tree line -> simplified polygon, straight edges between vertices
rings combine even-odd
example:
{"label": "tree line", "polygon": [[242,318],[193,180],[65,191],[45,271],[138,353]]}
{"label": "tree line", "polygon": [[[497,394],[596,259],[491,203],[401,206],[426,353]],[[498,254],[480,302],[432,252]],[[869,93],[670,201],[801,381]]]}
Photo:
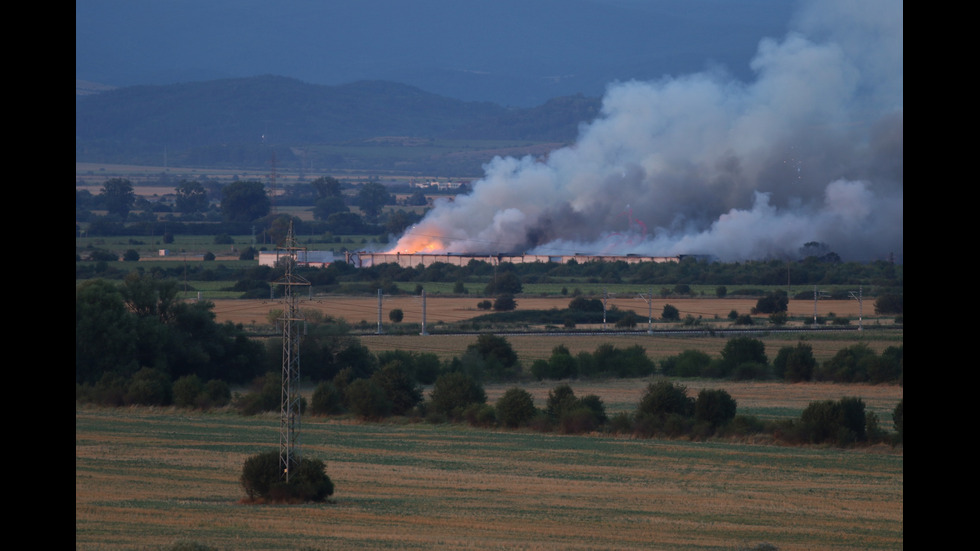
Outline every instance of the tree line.
{"label": "tree line", "polygon": [[[797,425],[768,425],[747,418],[736,421],[734,406],[722,395],[699,396],[692,404],[673,395],[679,405],[666,407],[658,399],[644,398],[636,414],[607,418],[600,399],[587,396],[542,413],[527,406],[527,397],[517,386],[493,407],[487,404],[482,385],[487,382],[516,382],[529,379],[564,381],[661,375],[672,377],[709,377],[733,379],[831,380],[847,382],[902,383],[902,346],[889,348],[879,356],[862,344],[849,347],[818,367],[806,342],[782,348],[770,365],[762,342],[745,336],[729,340],[718,359],[690,350],[655,364],[640,345],[619,349],[609,344],[573,356],[565,346],[556,346],[547,360],[536,360],[526,371],[506,338],[488,333],[479,335],[461,356],[443,362],[432,353],[393,351],[374,354],[332,319],[321,319],[300,341],[304,378],[316,385],[308,410],[315,415],[350,414],[373,420],[397,415],[509,427],[530,425],[549,430],[573,431],[598,429],[647,435],[711,435],[750,430],[814,441],[812,434],[833,435],[839,443],[866,441],[868,434],[881,435],[873,419],[867,417],[864,432],[849,424],[842,429],[810,429],[802,418]],[[174,283],[134,273],[119,286],[103,280],[87,281],[76,288],[76,400],[110,405],[172,405],[205,409],[229,406],[246,415],[279,409],[281,396],[281,342],[270,338],[265,345],[246,336],[241,326],[215,323],[210,304],[177,302]],[[859,406],[850,403],[814,405],[813,417],[823,423],[852,418]],[[230,385],[246,385],[247,392],[231,394]],[[422,389],[432,386],[427,401]],[[659,386],[655,392],[671,394]],[[661,405],[643,406],[649,400]]]}

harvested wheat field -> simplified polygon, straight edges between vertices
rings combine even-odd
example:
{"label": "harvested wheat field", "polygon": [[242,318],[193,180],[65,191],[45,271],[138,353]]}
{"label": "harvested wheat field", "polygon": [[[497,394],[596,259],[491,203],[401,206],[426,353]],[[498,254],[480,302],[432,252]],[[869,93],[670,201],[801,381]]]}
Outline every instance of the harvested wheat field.
{"label": "harvested wheat field", "polygon": [[[820,382],[788,383],[768,381],[741,381],[698,379],[671,379],[675,383],[686,387],[688,396],[696,397],[702,389],[723,389],[736,400],[738,414],[755,416],[761,419],[798,418],[809,402],[829,400],[837,401],[844,397],[857,397],[863,401],[867,411],[876,413],[883,427],[892,430],[892,413],[896,405],[904,397],[904,387],[893,384],[843,384]],[[623,412],[631,413],[635,412],[649,384],[660,379],[659,375],[641,379],[627,379],[548,381],[523,381],[518,385],[532,395],[536,407],[542,409],[546,407],[549,393],[559,384],[568,384],[577,396],[595,394],[601,398],[608,414]],[[485,385],[488,403],[493,403],[516,384],[496,383]]]}
{"label": "harvested wheat field", "polygon": [[328,503],[303,505],[247,505],[237,480],[246,457],[278,447],[278,416],[243,417],[233,413],[195,413],[170,409],[76,408],[76,550],[158,550],[186,541],[222,550],[505,549],[555,550],[601,549],[735,550],[768,544],[777,550],[866,550],[903,548],[903,456],[891,448],[848,450],[745,443],[642,440],[604,435],[572,436],[421,423],[362,423],[347,419],[303,418],[303,453],[323,460],[336,489]]}
{"label": "harvested wheat field", "polygon": [[[678,308],[681,318],[689,315],[707,320],[725,320],[732,310],[746,315],[757,303],[755,299],[704,298],[682,299],[654,299],[649,307],[645,300],[637,298],[615,298],[608,301],[607,307],[635,311],[643,322],[649,317],[651,307],[654,320],[658,320],[666,303]],[[369,296],[315,296],[310,299],[303,299],[298,303],[301,309],[315,310],[327,315],[353,323],[364,321],[375,324],[378,319],[378,298]],[[219,322],[229,321],[246,325],[268,323],[268,312],[283,308],[282,301],[247,299],[215,299],[213,310]],[[485,298],[469,297],[430,297],[424,303],[427,324],[461,322],[487,313],[476,305]],[[870,301],[865,301],[863,314],[857,300],[824,300],[817,303],[817,316],[857,317],[862,314],[867,323],[872,323],[873,306]],[[405,323],[421,323],[423,304],[421,297],[396,295],[382,299],[382,323],[389,324],[388,314],[392,309],[403,310]],[[568,308],[570,298],[517,297],[517,310],[543,310]],[[787,315],[812,319],[814,312],[814,303],[810,301],[790,300]]]}

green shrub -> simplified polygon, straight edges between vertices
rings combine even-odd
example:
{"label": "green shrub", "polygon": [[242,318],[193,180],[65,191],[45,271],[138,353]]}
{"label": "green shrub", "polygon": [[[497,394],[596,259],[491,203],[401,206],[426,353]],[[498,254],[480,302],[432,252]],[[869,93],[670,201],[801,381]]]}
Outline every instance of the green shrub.
{"label": "green shrub", "polygon": [[517,303],[512,294],[503,294],[498,296],[493,303],[492,309],[495,311],[511,311],[516,309]]}
{"label": "green shrub", "polygon": [[451,372],[442,375],[436,380],[430,394],[431,406],[432,411],[452,419],[459,419],[466,407],[472,404],[481,404],[486,403],[486,394],[481,384],[476,379],[461,372]]}
{"label": "green shrub", "polygon": [[610,419],[609,426],[610,431],[615,434],[628,434],[634,432],[633,419],[629,413],[625,412],[619,412]]}
{"label": "green shrub", "polygon": [[269,495],[273,486],[279,483],[281,479],[280,466],[280,453],[275,451],[269,451],[247,458],[244,463],[240,482],[248,498],[252,500],[262,498]]}
{"label": "green shrub", "polygon": [[695,377],[706,376],[706,368],[711,364],[711,358],[707,353],[699,350],[686,350],[677,355],[666,359],[661,362],[661,370],[665,376],[682,377]]}
{"label": "green shrub", "polygon": [[252,456],[246,459],[243,466],[240,482],[249,500],[261,502],[279,502],[286,503],[321,502],[334,493],[334,485],[325,471],[323,460],[302,457],[291,473],[287,483],[282,475],[280,453],[276,451],[269,451]]}
{"label": "green shrub", "polygon": [[493,406],[485,403],[473,403],[466,407],[463,412],[463,417],[471,426],[480,427],[491,427],[497,424],[497,420],[496,411]]}
{"label": "green shrub", "polygon": [[866,422],[865,405],[860,398],[845,397],[836,402],[828,400],[810,403],[803,411],[800,418],[800,437],[812,443],[833,443],[840,446],[846,446],[853,443],[866,440]]}
{"label": "green shrub", "polygon": [[592,412],[596,420],[600,425],[608,422],[608,417],[606,413],[605,406],[601,398],[597,395],[593,394],[584,396],[578,400],[579,405],[588,409]]}
{"label": "green shrub", "polygon": [[788,296],[785,291],[779,290],[768,293],[764,296],[758,299],[756,306],[750,311],[754,314],[771,314],[777,312],[785,312],[788,307]]}
{"label": "green shrub", "polygon": [[506,391],[498,400],[496,404],[496,418],[504,425],[511,428],[515,428],[524,425],[536,415],[537,411],[533,402],[533,398],[530,393],[523,389],[518,387],[514,387]]}
{"label": "green shrub", "polygon": [[325,381],[318,384],[314,391],[311,400],[311,413],[314,415],[329,415],[342,413],[344,410],[344,404],[343,396],[335,384],[329,381]]}
{"label": "green shrub", "polygon": [[720,389],[702,389],[699,393],[695,402],[694,417],[696,421],[706,423],[712,431],[734,419],[736,415],[737,405],[736,401],[727,391]]}
{"label": "green shrub", "polygon": [[770,368],[767,364],[756,362],[744,362],[735,367],[730,376],[734,380],[762,380],[771,378]]}
{"label": "green shrub", "polygon": [[765,353],[765,346],[762,341],[751,337],[744,336],[732,338],[728,341],[721,352],[723,363],[724,376],[728,376],[732,374],[737,366],[746,363],[755,363],[768,365],[768,359]]}
{"label": "green shrub", "polygon": [[[223,407],[229,404],[231,400],[231,393],[229,385],[225,381],[217,379],[213,379],[205,383],[202,396],[198,398],[207,399],[207,407]],[[202,407],[199,402],[198,407]]]}
{"label": "green shrub", "polygon": [[352,413],[366,419],[379,419],[391,415],[393,405],[389,399],[384,388],[373,379],[356,379],[349,384],[344,391],[345,402]]}
{"label": "green shrub", "polygon": [[765,424],[755,416],[740,415],[736,414],[734,418],[728,424],[724,425],[720,433],[722,436],[746,436],[761,433],[766,430]]}
{"label": "green shrub", "polygon": [[398,415],[403,415],[411,410],[422,401],[422,392],[421,387],[412,376],[410,372],[411,367],[406,365],[398,358],[385,364],[371,376],[371,380],[378,384],[385,392],[387,400],[391,405],[391,414]]}
{"label": "green shrub", "polygon": [[544,379],[553,379],[548,361],[540,358],[533,361],[530,370],[531,375],[535,377],[536,380],[540,381]]}
{"label": "green shrub", "polygon": [[204,392],[204,385],[197,375],[192,374],[177,379],[173,384],[173,404],[178,407],[189,408],[196,407],[198,403],[198,397]]}
{"label": "green shrub", "polygon": [[620,328],[635,328],[638,322],[638,319],[635,313],[631,311],[627,311],[615,324],[615,327]]}
{"label": "green shrub", "polygon": [[866,343],[859,343],[840,350],[830,359],[823,363],[815,373],[815,379],[819,380],[839,382],[866,382],[870,379],[869,371],[876,371],[874,366],[878,356]]}
{"label": "green shrub", "polygon": [[134,374],[127,386],[125,402],[130,404],[149,405],[170,405],[172,401],[172,382],[166,374],[159,370],[151,368],[143,368]]}
{"label": "green shrub", "polygon": [[813,355],[811,344],[797,343],[796,347],[785,347],[781,348],[773,362],[773,368],[775,376],[789,382],[808,381],[812,379],[817,363]]}
{"label": "green shrub", "polygon": [[875,313],[880,315],[883,314],[903,314],[903,295],[895,294],[883,294],[876,299],[874,305]]}
{"label": "green shrub", "polygon": [[734,325],[753,325],[755,322],[753,317],[749,314],[742,314],[737,316],[734,320]]}
{"label": "green shrub", "polygon": [[236,395],[232,405],[244,415],[254,415],[266,411],[277,411],[281,406],[282,384],[282,377],[280,373],[271,371],[253,380],[250,392],[243,395]]}
{"label": "green shrub", "polygon": [[651,436],[657,434],[663,434],[674,436],[685,433],[693,423],[695,400],[687,396],[685,386],[664,381],[650,383],[638,406],[635,421],[635,431],[642,435]]}
{"label": "green shrub", "polygon": [[578,405],[563,413],[560,419],[559,426],[562,433],[567,434],[578,434],[591,432],[597,429],[601,424],[595,413],[588,407],[584,405]]}

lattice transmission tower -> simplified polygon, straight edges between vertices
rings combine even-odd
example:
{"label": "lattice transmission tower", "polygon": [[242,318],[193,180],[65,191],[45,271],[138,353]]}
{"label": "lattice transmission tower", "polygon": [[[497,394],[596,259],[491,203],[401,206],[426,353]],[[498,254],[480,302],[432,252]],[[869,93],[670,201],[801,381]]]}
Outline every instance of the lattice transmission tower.
{"label": "lattice transmission tower", "polygon": [[300,399],[300,385],[299,322],[304,321],[298,308],[298,300],[297,287],[310,285],[309,281],[293,273],[293,269],[299,261],[305,261],[305,248],[297,246],[294,239],[292,223],[290,223],[287,237],[280,250],[283,256],[278,259],[285,265],[285,275],[275,283],[283,287],[283,311],[280,320],[282,327],[282,378],[280,422],[280,468],[281,478],[287,482],[294,467],[300,463],[300,426],[301,422]]}

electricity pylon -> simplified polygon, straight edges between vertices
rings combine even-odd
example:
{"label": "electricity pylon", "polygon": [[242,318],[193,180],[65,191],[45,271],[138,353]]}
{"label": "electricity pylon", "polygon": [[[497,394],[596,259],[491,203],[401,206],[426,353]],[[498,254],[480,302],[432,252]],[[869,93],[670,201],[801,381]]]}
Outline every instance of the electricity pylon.
{"label": "electricity pylon", "polygon": [[298,286],[310,286],[309,281],[293,273],[293,269],[300,257],[299,252],[306,249],[296,245],[293,235],[292,222],[290,225],[286,240],[281,248],[285,256],[281,258],[285,268],[285,275],[275,283],[283,287],[283,301],[284,307],[280,319],[282,326],[282,379],[280,421],[280,478],[288,483],[290,473],[299,462],[300,456],[300,441],[299,437],[301,416],[300,405],[300,366],[298,322],[303,321],[298,308],[298,295],[293,289]]}

